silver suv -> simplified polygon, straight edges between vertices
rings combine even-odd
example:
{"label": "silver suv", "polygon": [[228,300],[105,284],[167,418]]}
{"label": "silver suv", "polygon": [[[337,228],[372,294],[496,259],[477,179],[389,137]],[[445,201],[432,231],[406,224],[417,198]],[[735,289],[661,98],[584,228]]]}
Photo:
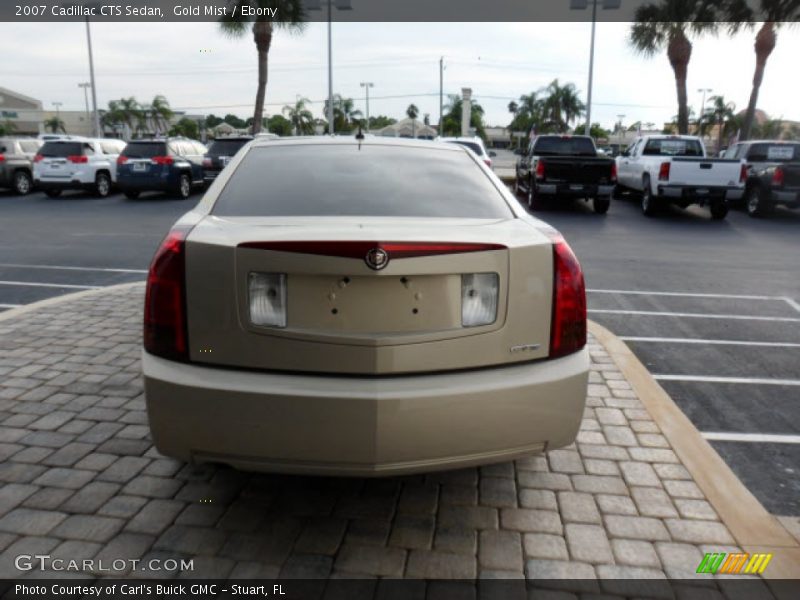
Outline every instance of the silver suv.
{"label": "silver suv", "polygon": [[26,195],[32,190],[33,186],[32,168],[33,160],[43,142],[34,138],[16,137],[0,137],[0,188],[9,188],[19,195]]}

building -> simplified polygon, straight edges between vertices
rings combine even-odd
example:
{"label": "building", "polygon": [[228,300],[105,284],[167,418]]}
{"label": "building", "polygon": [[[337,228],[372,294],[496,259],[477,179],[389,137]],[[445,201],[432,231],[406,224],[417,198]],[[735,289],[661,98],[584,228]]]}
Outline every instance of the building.
{"label": "building", "polygon": [[511,133],[506,127],[486,127],[485,130],[487,147],[494,148],[510,148],[512,139]]}
{"label": "building", "polygon": [[438,135],[437,129],[416,119],[406,118],[380,129],[370,131],[376,136],[409,138],[432,139]]}
{"label": "building", "polygon": [[41,101],[35,99],[2,87],[0,87],[0,123],[9,125],[13,133],[17,135],[39,135],[45,117]]}

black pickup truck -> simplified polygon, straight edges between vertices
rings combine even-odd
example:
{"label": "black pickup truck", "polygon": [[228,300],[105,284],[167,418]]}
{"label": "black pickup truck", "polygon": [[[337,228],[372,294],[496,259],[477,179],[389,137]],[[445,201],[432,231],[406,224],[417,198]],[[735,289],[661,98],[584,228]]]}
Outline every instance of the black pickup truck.
{"label": "black pickup truck", "polygon": [[616,164],[612,158],[599,157],[592,137],[583,136],[557,135],[540,135],[532,139],[527,150],[519,159],[516,166],[515,193],[526,195],[528,206],[532,209],[539,208],[543,198],[580,198],[593,201],[594,210],[599,214],[607,213],[616,181]]}
{"label": "black pickup truck", "polygon": [[776,205],[784,205],[790,208],[800,208],[800,142],[766,141],[753,141],[739,142],[727,150],[725,157],[731,158],[745,159],[747,168],[747,178],[744,199],[745,208],[751,217],[768,216]]}

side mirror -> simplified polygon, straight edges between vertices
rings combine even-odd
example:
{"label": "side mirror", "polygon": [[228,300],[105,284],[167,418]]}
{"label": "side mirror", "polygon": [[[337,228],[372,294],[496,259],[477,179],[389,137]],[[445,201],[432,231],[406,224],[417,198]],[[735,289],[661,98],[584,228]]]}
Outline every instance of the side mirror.
{"label": "side mirror", "polygon": [[492,158],[496,157],[497,156],[496,152],[492,151],[489,151],[488,154],[489,157]]}

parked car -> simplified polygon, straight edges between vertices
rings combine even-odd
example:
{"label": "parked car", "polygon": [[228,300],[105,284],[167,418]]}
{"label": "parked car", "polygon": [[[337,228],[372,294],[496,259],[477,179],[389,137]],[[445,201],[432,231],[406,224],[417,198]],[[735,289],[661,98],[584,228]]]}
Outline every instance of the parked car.
{"label": "parked car", "polygon": [[593,139],[587,136],[553,135],[538,135],[531,140],[527,151],[516,163],[515,194],[526,194],[528,206],[532,209],[539,208],[543,198],[556,198],[593,200],[593,209],[599,214],[605,214],[609,209],[611,197],[616,183],[616,167],[613,159],[598,155]]}
{"label": "parked car", "polygon": [[[208,185],[214,180],[222,169],[229,163],[231,159],[241,148],[254,139],[253,136],[228,136],[218,138],[211,142],[205,155],[202,162],[204,182]],[[263,139],[276,139],[263,137]]]}
{"label": "parked car", "polygon": [[116,180],[116,161],[125,144],[121,140],[84,138],[74,136],[69,139],[47,140],[35,156],[33,172],[35,185],[41,189],[50,197],[58,197],[64,190],[77,189],[89,190],[101,198],[109,195]]}
{"label": "parked car", "polygon": [[456,144],[467,147],[477,155],[488,167],[492,168],[492,162],[491,158],[497,154],[495,153],[488,153],[481,138],[477,136],[471,137],[444,137],[436,138],[437,140],[448,143]]}
{"label": "parked car", "polygon": [[7,136],[9,137],[0,137],[0,188],[9,188],[19,195],[26,195],[33,189],[33,159],[41,146],[42,142],[34,138]]}
{"label": "parked car", "polygon": [[754,140],[736,144],[726,152],[726,157],[745,160],[747,168],[747,178],[744,199],[744,204],[750,217],[768,216],[777,204],[792,208],[800,208],[800,142],[770,141],[758,141]]}
{"label": "parked car", "polygon": [[330,475],[391,475],[506,461],[573,443],[583,417],[588,373],[585,290],[580,265],[560,234],[525,211],[495,175],[471,153],[447,143],[381,138],[358,140],[352,137],[254,141],[237,154],[195,208],[179,219],[156,252],[149,270],[145,304],[143,368],[146,403],[153,440],[160,453],[188,461],[226,463],[242,469]]}
{"label": "parked car", "polygon": [[128,199],[135,199],[144,191],[160,191],[169,193],[185,199],[189,197],[194,188],[203,186],[203,159],[208,150],[202,143],[185,137],[135,140],[128,143],[118,160],[118,185]]}
{"label": "parked car", "polygon": [[699,137],[682,135],[655,135],[640,137],[617,158],[618,185],[622,191],[628,190],[640,193],[642,212],[648,216],[653,216],[668,202],[684,208],[696,204],[709,207],[712,219],[724,219],[728,212],[729,203],[741,199],[744,193],[746,170],[743,161],[723,158],[708,158],[703,141]]}

